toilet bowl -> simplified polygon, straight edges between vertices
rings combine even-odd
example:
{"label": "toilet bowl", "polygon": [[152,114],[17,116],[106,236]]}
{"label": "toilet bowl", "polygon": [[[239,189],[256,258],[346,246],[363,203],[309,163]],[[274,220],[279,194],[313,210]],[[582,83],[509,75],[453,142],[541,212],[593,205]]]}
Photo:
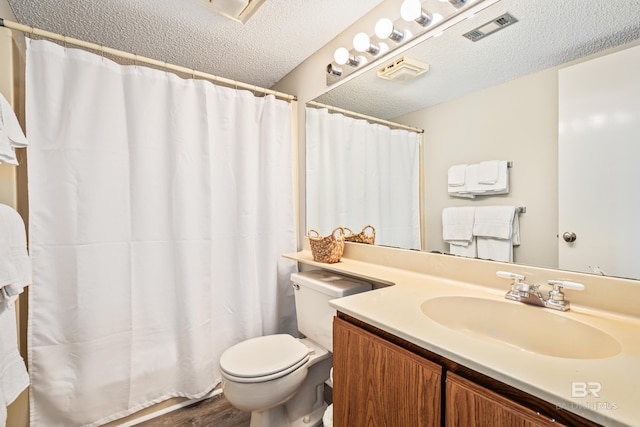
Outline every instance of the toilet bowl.
{"label": "toilet bowl", "polygon": [[324,400],[324,384],[328,381],[331,368],[331,341],[332,321],[335,311],[329,305],[329,300],[372,289],[370,284],[358,281],[320,270],[296,273],[291,276],[294,288],[298,327],[305,338],[299,339],[287,334],[268,335],[243,341],[227,349],[220,358],[223,394],[234,407],[251,413],[251,427],[314,427],[320,425],[327,406]]}
{"label": "toilet bowl", "polygon": [[331,366],[331,354],[309,339],[297,339],[289,335],[271,335],[247,340],[227,350],[221,358],[221,371],[224,395],[235,408],[252,413],[251,420],[251,427],[290,427],[315,426],[319,425],[326,407],[324,400],[324,383],[328,379]]}

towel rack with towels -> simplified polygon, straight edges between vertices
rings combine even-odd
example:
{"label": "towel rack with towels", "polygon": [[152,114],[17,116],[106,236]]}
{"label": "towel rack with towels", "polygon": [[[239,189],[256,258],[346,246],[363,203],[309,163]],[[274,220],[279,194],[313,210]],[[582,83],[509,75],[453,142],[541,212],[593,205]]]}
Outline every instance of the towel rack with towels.
{"label": "towel rack with towels", "polygon": [[449,195],[455,197],[461,197],[474,199],[478,196],[489,196],[509,193],[509,171],[513,166],[513,162],[504,160],[492,160],[471,164],[458,164],[449,167],[447,171],[447,190]]}
{"label": "towel rack with towels", "polygon": [[516,214],[521,214],[526,213],[526,207],[524,206],[517,206],[515,210]]}

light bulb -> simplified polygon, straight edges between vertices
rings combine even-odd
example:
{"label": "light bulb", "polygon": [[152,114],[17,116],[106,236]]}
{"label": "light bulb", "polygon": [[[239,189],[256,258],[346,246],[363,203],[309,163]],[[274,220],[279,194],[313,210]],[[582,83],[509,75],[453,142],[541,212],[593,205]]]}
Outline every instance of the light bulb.
{"label": "light bulb", "polygon": [[380,52],[380,47],[377,45],[371,43],[369,36],[365,33],[358,33],[353,40],[353,44],[356,51],[361,52],[365,52],[370,54],[374,56]]}
{"label": "light bulb", "polygon": [[376,36],[381,39],[389,38],[397,43],[399,43],[405,39],[405,33],[399,31],[395,29],[393,23],[390,19],[386,18],[382,18],[376,23],[375,30]]}
{"label": "light bulb", "polygon": [[419,18],[421,14],[422,7],[420,1],[421,0],[404,0],[401,6],[401,10],[400,11],[402,19],[408,22],[410,22]]}
{"label": "light bulb", "polygon": [[353,67],[358,67],[361,61],[353,56],[346,48],[342,47],[337,49],[334,53],[334,59],[337,64],[342,65],[347,64]]}
{"label": "light bulb", "polygon": [[391,20],[387,18],[382,18],[376,22],[375,31],[376,36],[381,39],[385,39],[389,37],[392,33],[394,28]]}
{"label": "light bulb", "polygon": [[365,52],[370,46],[370,40],[369,36],[365,33],[362,32],[357,34],[356,35],[353,40],[353,45],[356,51],[361,52]]}
{"label": "light bulb", "polygon": [[334,58],[335,62],[341,65],[342,65],[346,64],[348,60],[350,55],[348,50],[343,47],[341,47],[336,50],[334,54]]}

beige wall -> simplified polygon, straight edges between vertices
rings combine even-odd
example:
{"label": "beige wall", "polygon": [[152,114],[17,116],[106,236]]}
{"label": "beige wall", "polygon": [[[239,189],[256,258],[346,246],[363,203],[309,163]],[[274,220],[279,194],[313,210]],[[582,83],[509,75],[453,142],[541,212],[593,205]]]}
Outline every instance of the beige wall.
{"label": "beige wall", "polygon": [[0,0],[0,18],[11,20],[16,20],[15,14],[13,12],[7,0]]}
{"label": "beige wall", "polygon": [[[424,210],[428,250],[449,251],[442,239],[441,213],[443,208],[451,206],[508,205],[525,206],[528,211],[520,216],[522,245],[515,249],[515,262],[531,265],[557,267],[557,139],[558,117],[557,106],[558,84],[557,69],[551,69],[518,79],[398,118],[396,121],[425,129],[424,140],[425,189]],[[480,196],[473,200],[451,197],[447,193],[447,169],[453,164],[472,163],[495,159],[513,161],[513,167],[510,171],[510,193],[506,195]]]}

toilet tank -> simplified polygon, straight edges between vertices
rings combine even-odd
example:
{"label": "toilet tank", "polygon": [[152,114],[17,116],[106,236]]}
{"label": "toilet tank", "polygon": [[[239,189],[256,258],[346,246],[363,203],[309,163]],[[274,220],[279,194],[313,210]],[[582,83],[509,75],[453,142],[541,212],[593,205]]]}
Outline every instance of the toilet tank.
{"label": "toilet tank", "polygon": [[294,273],[290,276],[295,289],[295,301],[298,331],[328,350],[332,352],[332,324],[336,311],[328,305],[330,300],[367,291],[372,289],[372,284],[340,275],[324,270],[313,270],[304,272]]}

